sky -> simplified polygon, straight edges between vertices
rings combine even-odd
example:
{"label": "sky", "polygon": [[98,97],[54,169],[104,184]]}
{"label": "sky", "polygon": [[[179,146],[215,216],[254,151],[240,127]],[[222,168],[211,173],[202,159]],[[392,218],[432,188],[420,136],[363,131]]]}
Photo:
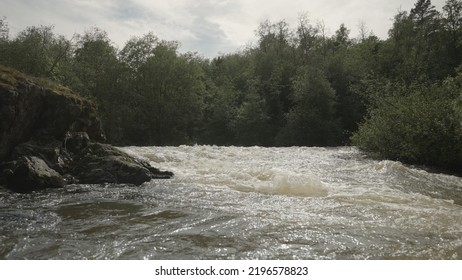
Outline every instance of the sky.
{"label": "sky", "polygon": [[[308,15],[312,26],[322,22],[331,36],[343,22],[351,31],[350,38],[358,37],[360,23],[364,23],[369,30],[382,39],[386,39],[394,17],[400,10],[410,11],[417,0],[248,0],[103,0],[0,0],[0,18],[6,17],[12,37],[29,26],[54,25],[55,34],[63,35],[70,39],[76,33],[81,34],[94,27],[105,30],[115,46],[121,49],[132,36],[140,36],[151,32],[161,39],[179,41],[182,52],[195,52],[206,57],[212,58],[218,55],[235,52],[256,41],[255,31],[261,22],[268,20],[274,22],[285,20],[292,28],[296,28],[300,15]],[[446,0],[432,0],[433,5],[440,11]]]}

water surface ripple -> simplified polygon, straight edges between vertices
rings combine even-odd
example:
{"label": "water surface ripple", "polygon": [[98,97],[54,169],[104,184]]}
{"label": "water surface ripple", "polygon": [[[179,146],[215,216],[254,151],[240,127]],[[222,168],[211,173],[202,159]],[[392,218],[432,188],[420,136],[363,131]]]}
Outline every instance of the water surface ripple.
{"label": "water surface ripple", "polygon": [[123,147],[124,151],[150,161],[153,165],[175,172],[173,180],[154,180],[139,187],[120,185],[72,185],[60,189],[21,195],[0,188],[0,258],[5,259],[462,259],[462,179],[454,176],[430,173],[392,161],[378,161],[367,159],[354,148],[309,148],[299,147],[285,148],[190,146],[174,147]]}

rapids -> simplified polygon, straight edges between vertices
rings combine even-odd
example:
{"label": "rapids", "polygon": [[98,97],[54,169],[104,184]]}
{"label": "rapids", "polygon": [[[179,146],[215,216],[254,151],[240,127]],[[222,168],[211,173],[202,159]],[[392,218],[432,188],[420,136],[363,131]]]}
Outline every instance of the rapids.
{"label": "rapids", "polygon": [[138,187],[119,185],[69,185],[64,188],[26,194],[13,193],[0,187],[0,258],[5,259],[462,259],[462,178],[433,173],[392,161],[369,160],[353,147],[325,148],[293,147],[285,148],[194,146],[175,147],[125,147],[120,149],[149,161],[155,166],[175,172],[175,177],[170,180],[153,180]]}

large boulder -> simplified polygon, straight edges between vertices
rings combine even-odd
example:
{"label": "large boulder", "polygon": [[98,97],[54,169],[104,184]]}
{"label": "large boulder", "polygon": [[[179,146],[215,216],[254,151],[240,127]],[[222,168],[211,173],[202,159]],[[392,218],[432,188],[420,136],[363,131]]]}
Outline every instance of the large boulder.
{"label": "large boulder", "polygon": [[2,171],[8,185],[12,189],[19,192],[25,192],[38,189],[47,188],[58,188],[64,186],[64,179],[59,173],[52,169],[41,159],[37,157],[23,157],[19,159],[5,164]]}
{"label": "large boulder", "polygon": [[75,161],[74,168],[71,173],[75,175],[81,183],[101,183],[105,182],[114,183],[131,183],[137,185],[141,184],[152,179],[164,179],[172,177],[173,173],[166,171],[161,171],[150,166],[147,162],[134,158],[123,152],[109,145],[97,143],[92,143],[81,152]]}
{"label": "large boulder", "polygon": [[40,189],[48,187],[61,187],[67,183],[125,183],[139,185],[152,179],[161,178],[169,178],[174,175],[170,172],[164,172],[152,167],[148,163],[132,157],[125,153],[109,145],[99,143],[106,141],[98,115],[96,107],[92,102],[73,93],[69,89],[44,83],[13,70],[0,66],[0,183],[14,190],[21,191]]}

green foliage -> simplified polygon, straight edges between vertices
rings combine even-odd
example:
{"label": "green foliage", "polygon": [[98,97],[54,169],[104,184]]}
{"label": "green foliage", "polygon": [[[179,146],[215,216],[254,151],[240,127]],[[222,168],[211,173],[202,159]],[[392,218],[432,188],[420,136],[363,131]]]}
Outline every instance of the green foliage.
{"label": "green foliage", "polygon": [[236,136],[235,123],[234,121],[237,115],[237,94],[230,86],[226,87],[222,86],[218,88],[213,82],[209,82],[207,91],[208,93],[204,99],[203,124],[200,128],[198,139],[200,143],[220,145],[231,145],[235,142]]}
{"label": "green foliage", "polygon": [[411,163],[431,165],[458,172],[462,164],[461,129],[462,121],[460,97],[462,88],[460,71],[456,73],[456,66],[461,64],[461,48],[460,41],[462,37],[461,21],[462,1],[452,0],[447,1],[442,14],[437,12],[429,0],[418,0],[410,13],[401,12],[396,15],[393,27],[389,32],[390,38],[381,44],[376,56],[379,67],[374,72],[363,78],[352,89],[363,98],[369,108],[367,117],[361,124],[358,131],[352,136],[352,143],[372,155],[381,158],[395,159]]}
{"label": "green foliage", "polygon": [[328,80],[318,71],[306,68],[302,68],[294,79],[293,84],[294,91],[293,98],[294,107],[287,113],[287,124],[279,134],[278,139],[282,145],[296,145],[317,146],[334,145],[338,143],[340,130],[338,121],[335,116],[335,92],[332,88]]}
{"label": "green foliage", "polygon": [[179,144],[193,141],[197,122],[201,119],[202,105],[202,96],[205,89],[202,80],[202,73],[201,68],[184,56],[177,55],[176,47],[163,43],[156,46],[147,61],[140,67],[138,76],[135,80],[136,86],[144,96],[143,102],[143,106],[146,111],[146,118],[139,120],[148,123],[147,138],[153,140],[153,144],[161,145],[170,144]]}
{"label": "green foliage", "polygon": [[343,24],[331,35],[327,35],[324,24],[312,25],[306,15],[300,16],[297,26],[293,28],[284,20],[276,22],[264,21],[256,30],[256,44],[239,52],[220,56],[210,60],[191,53],[182,54],[178,52],[179,43],[161,40],[152,33],[130,39],[120,50],[115,47],[104,30],[94,28],[68,39],[55,34],[52,26],[29,27],[11,39],[6,19],[0,19],[0,63],[65,86],[97,102],[109,141],[121,145],[172,145],[198,143],[228,145],[308,145],[325,146],[349,144],[350,139],[363,150],[378,157],[455,168],[461,163],[462,153],[458,147],[462,134],[462,75],[455,69],[462,65],[462,0],[447,0],[442,12],[437,11],[430,0],[417,0],[413,9],[396,13],[388,39],[379,39],[363,24],[358,38],[351,38],[350,30]]}
{"label": "green foliage", "polygon": [[397,83],[389,84],[380,89],[383,94],[380,98],[376,98],[374,107],[370,110],[368,119],[361,125],[359,130],[352,138],[354,144],[373,155],[382,158],[387,158],[412,163],[416,163],[437,166],[450,169],[454,169],[462,164],[462,148],[459,144],[462,136],[460,112],[454,102],[455,98],[459,98],[462,87],[454,85],[452,77],[444,82],[443,87],[439,84],[413,84],[409,86]]}
{"label": "green foliage", "polygon": [[134,37],[129,40],[119,54],[120,58],[129,68],[133,73],[133,75],[137,75],[135,74],[153,53],[154,49],[160,41],[153,33],[149,33],[140,38]]}
{"label": "green foliage", "polygon": [[96,97],[100,97],[100,95],[111,93],[107,86],[114,84],[113,76],[112,74],[117,71],[118,62],[117,55],[117,51],[112,45],[108,37],[106,32],[96,28],[84,32],[86,33],[79,37],[75,51],[73,67],[74,72],[77,78],[73,86],[80,94]]}
{"label": "green foliage", "polygon": [[448,65],[453,69],[462,64],[462,1],[458,0],[447,0],[446,4],[443,8],[443,12],[444,16],[442,22],[444,29],[444,38],[445,44],[448,54]]}
{"label": "green foliage", "polygon": [[[55,35],[53,32],[53,26],[42,26],[38,27],[29,27],[25,30],[19,33],[15,39],[3,44],[3,48],[4,54],[0,60],[4,64],[13,67],[28,74],[39,77],[44,77],[59,80],[60,75],[63,71],[65,62],[70,56],[70,42],[62,36]],[[7,26],[4,22],[2,26]]]}
{"label": "green foliage", "polygon": [[[351,44],[346,27],[342,25],[334,37],[328,38],[321,28],[311,26],[306,16],[302,16],[298,27],[293,31],[285,21],[262,23],[257,32],[258,46],[239,53],[224,56],[208,61],[191,54],[178,54],[178,43],[159,40],[152,32],[139,38],[134,37],[119,51],[112,44],[106,32],[97,28],[91,29],[69,40],[54,34],[51,27],[30,27],[13,40],[6,40],[6,50],[0,58],[5,63],[33,75],[49,78],[97,101],[109,141],[119,144],[164,145],[199,142],[213,144],[266,145],[332,145],[341,143],[341,130],[352,130],[354,120],[345,122],[346,127],[336,121],[331,125],[332,120],[351,115],[351,92],[348,88],[352,78],[343,79],[343,74],[353,72],[346,61]],[[322,87],[321,92],[329,97],[315,101],[310,95],[316,91],[312,88],[301,89],[303,82],[315,83],[318,78]],[[316,79],[299,75],[306,66],[320,70]],[[296,131],[298,136],[281,140],[282,131]],[[316,127],[328,123],[330,128],[326,130]],[[320,120],[325,116],[329,118],[324,122]],[[310,81],[301,81],[304,77]],[[318,104],[313,107],[310,102]],[[25,57],[22,53],[31,54]]]}
{"label": "green foliage", "polygon": [[124,84],[119,88],[125,88],[124,96],[131,96],[131,100],[124,104],[124,108],[127,113],[125,121],[119,127],[119,133],[123,133],[123,138],[130,143],[136,144],[153,145],[179,144],[192,142],[196,137],[202,115],[203,106],[202,101],[205,89],[202,69],[193,55],[178,55],[177,50],[177,44],[173,42],[160,41],[150,33],[140,38],[133,37],[120,52],[120,58],[126,69]]}
{"label": "green foliage", "polygon": [[266,111],[266,107],[265,100],[258,95],[254,90],[253,92],[249,92],[245,99],[237,110],[234,126],[236,134],[236,142],[240,145],[260,145],[267,146],[272,143],[270,132],[270,119]]}

